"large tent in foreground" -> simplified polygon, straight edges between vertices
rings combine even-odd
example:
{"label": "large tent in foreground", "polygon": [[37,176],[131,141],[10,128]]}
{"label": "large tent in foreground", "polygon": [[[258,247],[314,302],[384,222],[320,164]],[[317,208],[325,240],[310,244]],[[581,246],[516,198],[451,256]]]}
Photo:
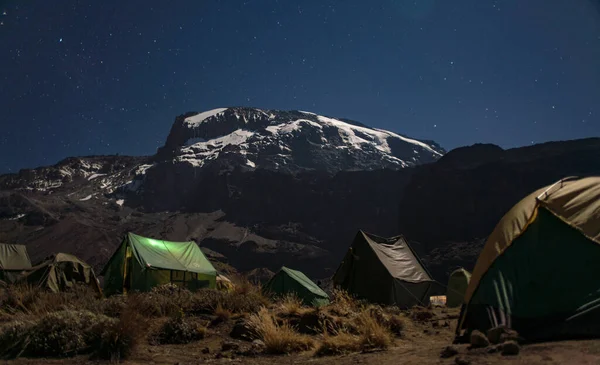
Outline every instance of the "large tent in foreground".
{"label": "large tent in foreground", "polygon": [[39,264],[33,267],[17,279],[17,283],[24,283],[35,286],[55,292],[61,292],[71,289],[76,285],[84,285],[88,286],[94,291],[101,295],[100,285],[92,267],[88,264],[73,255],[63,253],[59,253],[49,257]]}
{"label": "large tent in foreground", "polygon": [[407,308],[417,305],[428,305],[432,288],[437,286],[423,264],[403,236],[385,238],[359,231],[333,278],[334,285],[338,286],[352,294],[372,302]]}
{"label": "large tent in foreground", "polygon": [[9,244],[4,244],[0,243],[0,280],[10,283],[14,282],[24,270],[31,270],[32,265],[25,245]]}
{"label": "large tent in foreground", "polygon": [[488,239],[476,263],[465,297],[457,329],[457,335],[469,334],[473,330],[484,330],[501,325],[515,329],[527,340],[534,341],[600,335],[600,240],[600,177],[568,178],[534,192],[515,205],[500,221]]}
{"label": "large tent in foreground", "polygon": [[316,284],[312,281],[302,272],[288,268],[284,266],[267,282],[263,288],[264,292],[270,295],[281,296],[292,294],[296,296],[306,305],[319,306],[329,304],[329,296]]}
{"label": "large tent in foreground", "polygon": [[173,242],[143,237],[129,232],[101,272],[104,277],[104,291],[107,296],[117,293],[125,293],[130,290],[141,291],[147,291],[156,286],[171,283],[192,290],[203,288],[216,288],[216,270],[204,255],[196,243],[192,241],[184,242]]}

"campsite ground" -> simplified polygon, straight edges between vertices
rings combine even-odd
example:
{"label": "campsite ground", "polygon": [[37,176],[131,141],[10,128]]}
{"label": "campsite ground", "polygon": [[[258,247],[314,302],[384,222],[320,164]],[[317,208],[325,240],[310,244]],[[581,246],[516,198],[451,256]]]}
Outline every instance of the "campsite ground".
{"label": "campsite ground", "polygon": [[[433,308],[434,317],[428,322],[407,322],[402,336],[394,340],[394,344],[388,350],[345,354],[337,356],[315,356],[313,351],[287,355],[266,355],[244,356],[222,351],[223,342],[235,344],[242,349],[250,346],[248,342],[233,340],[228,336],[233,324],[230,321],[208,331],[206,339],[182,345],[164,345],[156,346],[145,344],[139,347],[131,357],[122,363],[131,365],[154,364],[216,364],[235,363],[253,365],[298,364],[332,365],[337,364],[417,365],[432,364],[484,364],[488,365],[505,364],[542,364],[546,365],[559,364],[600,364],[600,341],[596,340],[557,342],[525,345],[518,356],[504,356],[499,353],[488,353],[488,349],[469,349],[467,345],[457,345],[458,354],[449,358],[440,358],[440,352],[452,342],[457,311],[439,308]],[[1,362],[8,365],[54,364],[59,365],[100,364],[108,362],[90,360],[86,355],[67,359],[27,359],[23,358]],[[437,325],[448,321],[449,327]]]}

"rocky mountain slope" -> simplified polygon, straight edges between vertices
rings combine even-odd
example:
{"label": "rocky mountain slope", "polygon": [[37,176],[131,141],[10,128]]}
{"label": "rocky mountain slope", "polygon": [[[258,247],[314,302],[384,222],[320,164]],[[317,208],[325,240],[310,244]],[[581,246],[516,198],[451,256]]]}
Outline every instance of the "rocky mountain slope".
{"label": "rocky mountain slope", "polygon": [[322,277],[333,274],[358,228],[384,236],[404,233],[432,267],[435,276],[441,279],[453,265],[472,265],[484,238],[507,209],[532,190],[567,175],[600,173],[600,139],[559,142],[509,150],[490,145],[479,145],[457,149],[440,158],[445,152],[433,142],[419,141],[345,120],[327,118],[304,112],[286,112],[230,107],[205,113],[190,113],[177,117],[165,144],[156,155],[147,157],[95,156],[65,159],[56,165],[0,176],[0,242],[26,243],[35,261],[57,251],[70,252],[100,268],[112,253],[126,231],[172,240],[196,240],[218,268],[247,271],[257,268],[277,270],[282,264],[304,270],[311,276]]}

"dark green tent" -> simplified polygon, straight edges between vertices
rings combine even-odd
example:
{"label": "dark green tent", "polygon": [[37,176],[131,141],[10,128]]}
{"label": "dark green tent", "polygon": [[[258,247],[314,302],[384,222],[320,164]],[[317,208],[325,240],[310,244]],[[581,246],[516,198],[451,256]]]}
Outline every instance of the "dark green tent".
{"label": "dark green tent", "polygon": [[464,295],[469,284],[470,279],[471,275],[468,271],[463,268],[459,268],[451,273],[448,282],[446,297],[446,307],[459,307],[463,304]]}
{"label": "dark green tent", "polygon": [[104,277],[104,291],[107,296],[117,293],[125,293],[130,290],[147,291],[156,286],[170,283],[194,290],[201,288],[216,288],[216,270],[204,255],[196,243],[192,241],[184,242],[173,242],[143,237],[129,232],[101,272]]}
{"label": "dark green tent", "polygon": [[600,337],[600,221],[600,177],[568,178],[534,192],[514,206],[500,221],[489,237],[476,263],[465,297],[456,333],[461,337],[475,330],[483,331],[501,325],[514,329],[528,341],[574,338],[587,336]]}
{"label": "dark green tent", "polygon": [[409,308],[415,305],[426,305],[430,302],[429,297],[436,285],[424,266],[403,236],[385,238],[359,231],[333,278],[334,285],[339,287],[360,298],[376,303],[388,305],[395,305],[402,308]]}
{"label": "dark green tent", "polygon": [[0,280],[12,283],[19,277],[24,270],[31,270],[32,265],[25,245],[9,244],[4,244],[0,243]]}
{"label": "dark green tent", "polygon": [[267,282],[263,288],[264,292],[270,295],[277,296],[281,296],[289,294],[294,294],[306,305],[320,306],[329,304],[329,296],[321,288],[312,281],[302,272],[288,268],[284,266]]}
{"label": "dark green tent", "polygon": [[17,283],[24,283],[42,288],[47,289],[53,292],[61,292],[72,288],[78,284],[89,286],[93,290],[101,295],[101,291],[98,280],[91,266],[73,255],[63,253],[59,253],[49,257],[39,264],[33,267],[18,278]]}

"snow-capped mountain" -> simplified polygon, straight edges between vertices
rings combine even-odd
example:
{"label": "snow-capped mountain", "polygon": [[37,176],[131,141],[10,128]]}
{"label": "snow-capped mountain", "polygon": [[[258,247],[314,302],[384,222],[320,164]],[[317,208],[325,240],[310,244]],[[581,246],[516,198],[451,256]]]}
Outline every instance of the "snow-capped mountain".
{"label": "snow-capped mountain", "polygon": [[310,112],[295,111],[264,110],[253,108],[235,108],[216,109],[200,113],[188,113],[177,118],[164,147],[159,150],[157,161],[169,161],[175,164],[185,164],[197,168],[217,160],[227,160],[237,165],[252,169],[261,168],[293,173],[305,170],[317,170],[332,173],[351,170],[369,170],[385,168],[398,169],[433,162],[446,152],[434,142],[423,142],[384,130],[372,128],[357,122],[318,115]]}

